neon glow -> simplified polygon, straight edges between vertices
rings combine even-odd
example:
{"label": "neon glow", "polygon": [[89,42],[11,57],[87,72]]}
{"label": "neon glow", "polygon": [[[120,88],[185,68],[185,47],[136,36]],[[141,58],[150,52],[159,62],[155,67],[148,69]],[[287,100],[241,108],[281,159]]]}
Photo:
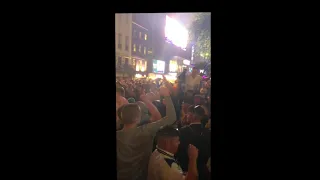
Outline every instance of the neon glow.
{"label": "neon glow", "polygon": [[157,60],[153,60],[153,72],[156,73],[164,73],[165,69],[165,61]]}
{"label": "neon glow", "polygon": [[190,65],[190,61],[185,59],[184,61],[183,59],[183,64],[188,65]]}
{"label": "neon glow", "polygon": [[171,18],[168,16],[166,16],[165,35],[165,36],[169,42],[170,41],[175,45],[185,50],[188,40],[188,32],[184,26],[180,25],[177,21],[172,18]]}

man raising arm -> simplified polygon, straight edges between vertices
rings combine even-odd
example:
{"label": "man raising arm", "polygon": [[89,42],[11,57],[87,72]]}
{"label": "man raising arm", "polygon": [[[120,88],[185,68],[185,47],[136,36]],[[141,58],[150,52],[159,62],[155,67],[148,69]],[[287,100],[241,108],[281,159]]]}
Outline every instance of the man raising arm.
{"label": "man raising arm", "polygon": [[151,133],[153,136],[158,131],[161,126],[169,125],[173,124],[176,120],[176,114],[174,106],[170,96],[170,93],[167,87],[161,87],[160,90],[160,95],[163,96],[166,102],[166,117],[163,118],[155,122],[147,124],[148,125],[142,126],[142,130]]}

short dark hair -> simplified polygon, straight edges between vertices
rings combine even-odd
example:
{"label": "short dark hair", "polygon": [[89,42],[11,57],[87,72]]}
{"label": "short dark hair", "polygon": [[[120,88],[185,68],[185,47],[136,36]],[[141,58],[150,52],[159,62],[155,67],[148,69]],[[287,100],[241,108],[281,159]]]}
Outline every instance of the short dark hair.
{"label": "short dark hair", "polygon": [[190,112],[195,115],[199,117],[200,118],[204,116],[205,115],[205,111],[200,105],[196,105],[196,106],[193,105],[188,108],[188,112]]}
{"label": "short dark hair", "polygon": [[125,96],[125,91],[123,87],[117,87],[116,90],[116,92],[118,92],[122,95],[120,96]]}
{"label": "short dark hair", "polygon": [[179,130],[176,128],[172,126],[168,126],[170,125],[166,126],[162,126],[158,131],[156,135],[157,138],[164,137],[176,137],[180,135]]}
{"label": "short dark hair", "polygon": [[[136,118],[137,119],[140,115],[141,117],[141,110],[139,106],[137,106],[139,105],[134,103],[130,103],[126,105],[122,108],[121,114],[122,122],[125,124],[130,124],[134,122]],[[140,119],[139,120],[140,122]]]}

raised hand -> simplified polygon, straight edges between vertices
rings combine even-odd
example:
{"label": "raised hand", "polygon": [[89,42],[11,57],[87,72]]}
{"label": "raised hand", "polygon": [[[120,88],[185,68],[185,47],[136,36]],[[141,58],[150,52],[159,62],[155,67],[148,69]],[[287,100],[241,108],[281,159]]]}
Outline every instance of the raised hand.
{"label": "raised hand", "polygon": [[196,160],[198,156],[198,149],[194,146],[191,144],[189,144],[188,153],[189,159]]}
{"label": "raised hand", "polygon": [[160,87],[159,94],[162,96],[170,96],[170,92],[168,88],[164,87]]}

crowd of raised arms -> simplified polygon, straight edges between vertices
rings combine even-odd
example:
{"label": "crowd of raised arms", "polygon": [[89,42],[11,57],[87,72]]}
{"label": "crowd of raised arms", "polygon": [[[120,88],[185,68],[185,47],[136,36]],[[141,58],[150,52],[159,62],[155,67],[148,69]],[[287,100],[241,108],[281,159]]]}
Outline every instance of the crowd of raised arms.
{"label": "crowd of raised arms", "polygon": [[116,107],[117,169],[117,180],[205,180],[210,179],[211,175],[211,168],[210,164],[211,154],[211,134],[210,91],[211,85],[210,78],[204,79],[199,75],[199,70],[195,67],[190,74],[182,73],[175,82],[169,82],[164,76],[155,80],[151,80],[141,79],[133,80],[129,78],[117,78],[116,83]]}

